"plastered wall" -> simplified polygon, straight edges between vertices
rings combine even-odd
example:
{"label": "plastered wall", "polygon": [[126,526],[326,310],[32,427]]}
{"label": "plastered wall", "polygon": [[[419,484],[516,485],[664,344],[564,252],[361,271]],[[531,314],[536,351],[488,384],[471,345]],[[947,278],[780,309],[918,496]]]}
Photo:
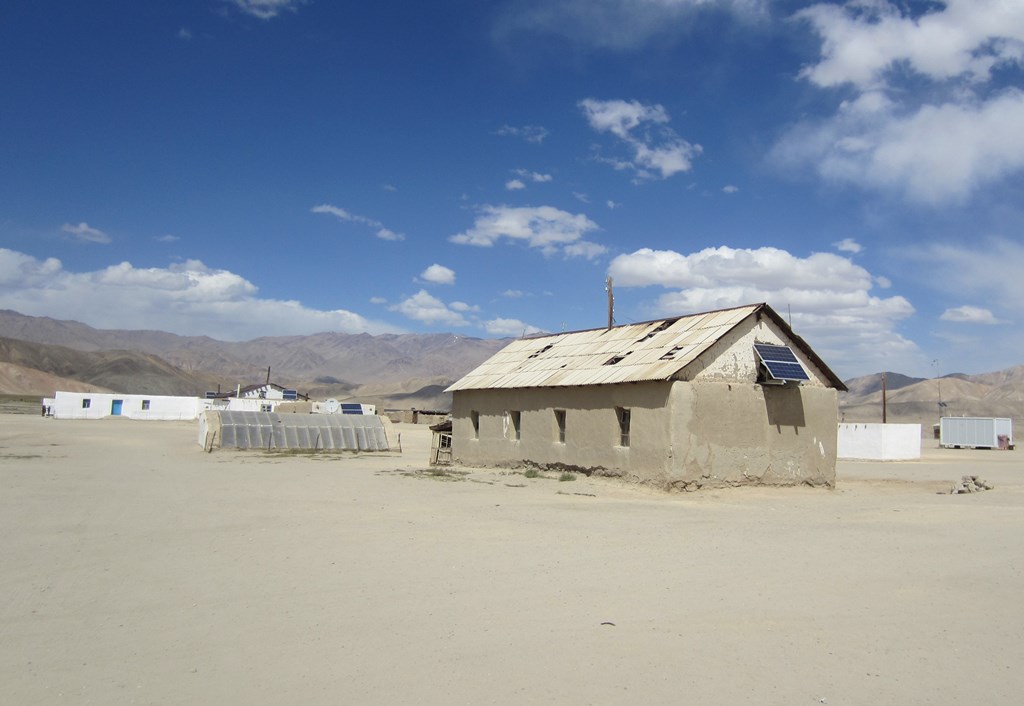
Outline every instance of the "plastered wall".
{"label": "plastered wall", "polygon": [[[453,403],[453,454],[456,464],[513,467],[531,464],[621,477],[666,488],[682,489],[750,483],[834,485],[835,476],[837,404],[836,392],[830,388],[794,386],[765,387],[749,382],[655,382],[587,387],[455,391]],[[629,447],[622,445],[616,407],[630,410]],[[559,441],[556,410],[565,410],[565,443]],[[507,412],[519,412],[519,439]],[[478,432],[473,425],[474,411],[478,420]]]}

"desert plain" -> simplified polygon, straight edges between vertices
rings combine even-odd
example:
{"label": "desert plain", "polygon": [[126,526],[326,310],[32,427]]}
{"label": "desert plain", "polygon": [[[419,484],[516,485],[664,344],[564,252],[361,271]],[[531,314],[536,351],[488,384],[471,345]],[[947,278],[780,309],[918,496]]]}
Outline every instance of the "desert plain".
{"label": "desert plain", "polygon": [[[1018,704],[1024,700],[1024,468],[1019,451],[944,450],[925,439],[921,461],[898,463],[839,462],[836,488],[743,488],[669,494],[598,477],[561,481],[557,473],[531,478],[510,470],[459,468],[432,473],[428,467],[429,430],[401,424],[402,453],[313,455],[201,450],[194,422],[68,421],[0,414],[0,702],[14,704]],[[951,495],[946,491],[964,474],[976,474],[996,487],[980,494]]]}

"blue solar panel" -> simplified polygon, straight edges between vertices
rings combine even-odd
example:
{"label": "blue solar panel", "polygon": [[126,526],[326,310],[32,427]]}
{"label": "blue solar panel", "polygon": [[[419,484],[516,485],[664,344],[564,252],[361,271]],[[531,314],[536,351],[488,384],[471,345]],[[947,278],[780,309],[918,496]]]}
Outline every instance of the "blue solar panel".
{"label": "blue solar panel", "polygon": [[754,347],[764,366],[771,378],[778,381],[796,381],[811,380],[793,352],[788,346],[771,344],[755,344]]}
{"label": "blue solar panel", "polygon": [[784,380],[801,381],[810,379],[806,372],[800,364],[780,361],[768,360],[763,362],[772,377],[777,380]]}
{"label": "blue solar panel", "polygon": [[763,361],[775,361],[791,363],[799,363],[798,359],[788,346],[767,344],[755,344],[754,347]]}

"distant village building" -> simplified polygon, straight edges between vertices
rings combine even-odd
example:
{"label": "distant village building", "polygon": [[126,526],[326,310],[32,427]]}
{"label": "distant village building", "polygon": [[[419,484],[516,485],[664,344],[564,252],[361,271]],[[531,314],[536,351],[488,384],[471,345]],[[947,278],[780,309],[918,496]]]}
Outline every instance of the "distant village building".
{"label": "distant village building", "polygon": [[457,464],[489,466],[536,466],[621,477],[670,489],[747,484],[834,486],[838,419],[837,391],[846,389],[843,383],[778,314],[765,303],[616,327],[541,336],[515,341],[448,388],[453,394],[452,458]]}
{"label": "distant village building", "polygon": [[241,387],[226,393],[207,393],[205,398],[196,397],[95,392],[75,392],[57,391],[54,397],[43,399],[43,414],[60,419],[98,419],[108,417],[122,417],[141,420],[196,420],[201,412],[212,409],[261,412],[290,411],[310,413],[313,409],[308,397],[272,383]]}

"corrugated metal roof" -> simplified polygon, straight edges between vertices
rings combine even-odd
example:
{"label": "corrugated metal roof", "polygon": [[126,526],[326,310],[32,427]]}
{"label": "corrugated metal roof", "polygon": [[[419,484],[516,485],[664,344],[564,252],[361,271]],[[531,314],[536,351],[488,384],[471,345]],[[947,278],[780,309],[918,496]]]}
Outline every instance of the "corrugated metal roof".
{"label": "corrugated metal roof", "polygon": [[461,379],[449,387],[447,391],[479,389],[578,386],[641,381],[667,380],[684,368],[744,319],[767,305],[756,304],[738,308],[602,329],[565,333],[514,341]]}

